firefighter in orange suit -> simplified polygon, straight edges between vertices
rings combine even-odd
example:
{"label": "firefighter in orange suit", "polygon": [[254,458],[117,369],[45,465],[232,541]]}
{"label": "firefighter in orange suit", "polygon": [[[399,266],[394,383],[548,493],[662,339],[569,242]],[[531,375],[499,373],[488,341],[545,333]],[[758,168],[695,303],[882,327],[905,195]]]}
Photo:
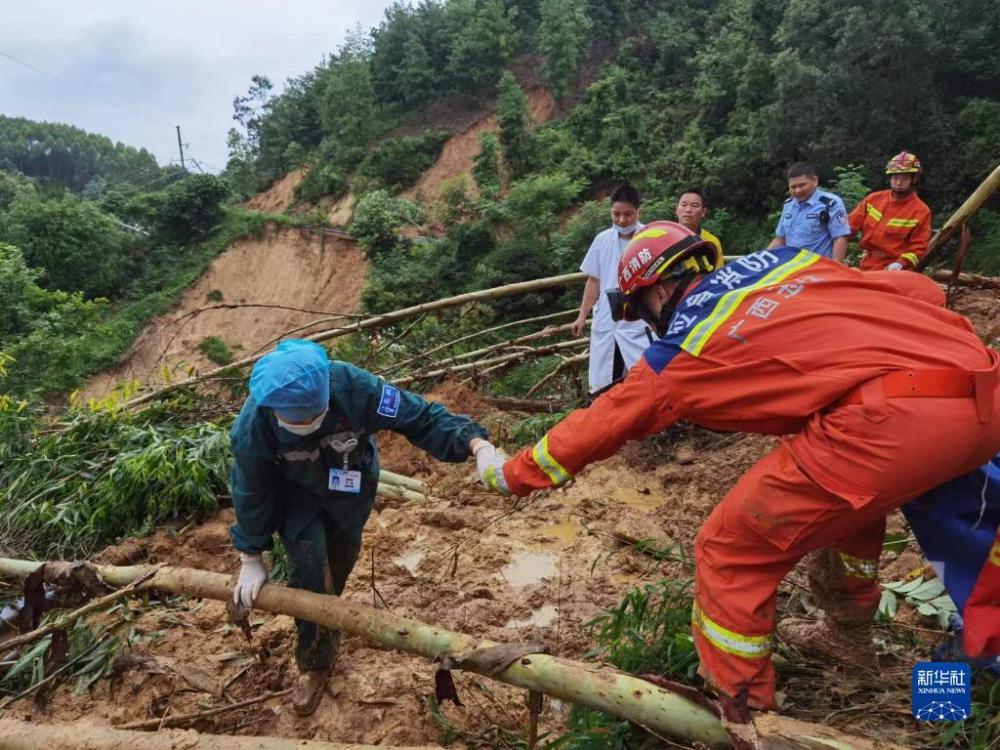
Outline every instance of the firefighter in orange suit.
{"label": "firefighter in orange suit", "polygon": [[861,232],[859,245],[865,253],[860,266],[863,270],[914,270],[927,253],[931,232],[931,210],[916,194],[916,183],[921,171],[920,161],[915,154],[904,151],[892,158],[886,166],[886,174],[889,178],[890,189],[871,193],[856,206],[849,216],[850,229],[854,233]]}
{"label": "firefighter in orange suit", "polygon": [[724,706],[774,707],[775,676],[771,658],[777,587],[798,560],[815,551],[815,594],[827,617],[815,624],[812,641],[865,642],[874,657],[869,628],[879,600],[877,566],[888,512],[942,482],[980,466],[1000,448],[999,355],[981,343],[967,319],[945,309],[941,289],[924,275],[881,272],[862,273],[806,250],[784,246],[753,253],[724,265],[716,247],[674,222],[653,222],[634,237],[622,257],[614,309],[625,319],[643,318],[659,336],[619,386],[557,424],[535,446],[481,468],[482,480],[497,491],[519,495],[564,484],[590,463],[612,456],[626,441],[647,437],[682,419],[711,429],[790,436],[743,475],[710,515],[696,538],[696,583],[692,627],[704,677]]}

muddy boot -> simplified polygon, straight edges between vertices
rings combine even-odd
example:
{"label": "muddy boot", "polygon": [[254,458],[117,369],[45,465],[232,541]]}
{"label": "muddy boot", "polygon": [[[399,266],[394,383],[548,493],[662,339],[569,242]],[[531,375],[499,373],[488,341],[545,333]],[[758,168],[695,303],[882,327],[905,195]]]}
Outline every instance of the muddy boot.
{"label": "muddy boot", "polygon": [[830,622],[826,619],[814,620],[799,618],[787,618],[777,625],[777,634],[783,642],[794,647],[803,654],[839,666],[850,666],[866,670],[878,669],[878,660],[872,639],[872,629],[870,623],[847,625]]}
{"label": "muddy boot", "polygon": [[294,712],[299,716],[303,717],[311,715],[316,709],[321,699],[331,672],[331,668],[302,671],[293,690],[291,701]]}

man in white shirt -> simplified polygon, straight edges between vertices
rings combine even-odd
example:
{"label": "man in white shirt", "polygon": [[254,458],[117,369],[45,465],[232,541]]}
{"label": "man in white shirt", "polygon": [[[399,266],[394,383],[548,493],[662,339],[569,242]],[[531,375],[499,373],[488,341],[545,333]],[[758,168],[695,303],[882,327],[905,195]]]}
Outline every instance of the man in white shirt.
{"label": "man in white shirt", "polygon": [[595,310],[590,334],[589,387],[591,398],[621,379],[649,345],[645,322],[613,322],[606,291],[618,288],[618,264],[624,249],[636,232],[644,226],[639,222],[640,198],[638,191],[630,185],[621,185],[613,191],[610,198],[612,226],[596,235],[580,267],[588,276],[578,316],[573,324],[573,333],[578,336],[582,334],[589,312]]}

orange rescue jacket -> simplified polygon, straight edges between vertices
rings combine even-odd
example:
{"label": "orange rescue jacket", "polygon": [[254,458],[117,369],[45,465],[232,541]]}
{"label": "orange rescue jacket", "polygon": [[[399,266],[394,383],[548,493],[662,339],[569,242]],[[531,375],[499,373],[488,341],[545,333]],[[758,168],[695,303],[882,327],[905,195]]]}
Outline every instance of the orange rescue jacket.
{"label": "orange rescue jacket", "polygon": [[931,231],[931,210],[914,192],[901,201],[893,198],[891,189],[868,194],[854,209],[849,216],[850,229],[853,233],[861,232],[860,247],[865,252],[861,264],[861,270],[884,270],[890,263],[897,262],[908,268],[915,268],[927,252]]}
{"label": "orange rescue jacket", "polygon": [[[704,277],[681,302],[665,336],[652,344],[620,384],[597,399],[589,408],[577,410],[549,431],[534,447],[522,450],[506,463],[502,472],[508,488],[517,496],[565,483],[588,464],[611,456],[628,440],[647,437],[682,419],[716,430],[787,434],[801,430],[806,421],[864,382],[895,370],[939,368],[991,369],[996,355],[981,343],[967,318],[943,308],[944,294],[934,282],[919,273],[861,272],[802,249],[784,247],[746,255]],[[806,464],[822,460],[822,456],[801,457]]]}

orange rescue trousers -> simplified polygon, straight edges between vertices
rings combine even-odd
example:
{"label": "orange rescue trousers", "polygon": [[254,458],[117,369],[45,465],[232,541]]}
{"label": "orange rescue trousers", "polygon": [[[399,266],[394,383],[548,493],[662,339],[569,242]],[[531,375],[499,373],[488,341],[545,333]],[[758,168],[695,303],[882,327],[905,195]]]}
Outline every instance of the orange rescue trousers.
{"label": "orange rescue trousers", "polygon": [[692,630],[701,662],[700,673],[714,688],[734,697],[745,688],[752,708],[774,708],[775,675],[771,655],[778,584],[803,556],[831,546],[839,557],[842,580],[829,582],[840,598],[838,609],[826,612],[831,619],[847,624],[870,622],[878,606],[877,562],[883,543],[886,514],[945,481],[979,467],[1000,449],[1000,398],[995,367],[991,372],[976,373],[974,396],[932,397],[933,387],[911,397],[900,397],[880,378],[862,385],[858,393],[810,419],[805,428],[759,461],[733,487],[703,525],[696,539],[696,583]]}

